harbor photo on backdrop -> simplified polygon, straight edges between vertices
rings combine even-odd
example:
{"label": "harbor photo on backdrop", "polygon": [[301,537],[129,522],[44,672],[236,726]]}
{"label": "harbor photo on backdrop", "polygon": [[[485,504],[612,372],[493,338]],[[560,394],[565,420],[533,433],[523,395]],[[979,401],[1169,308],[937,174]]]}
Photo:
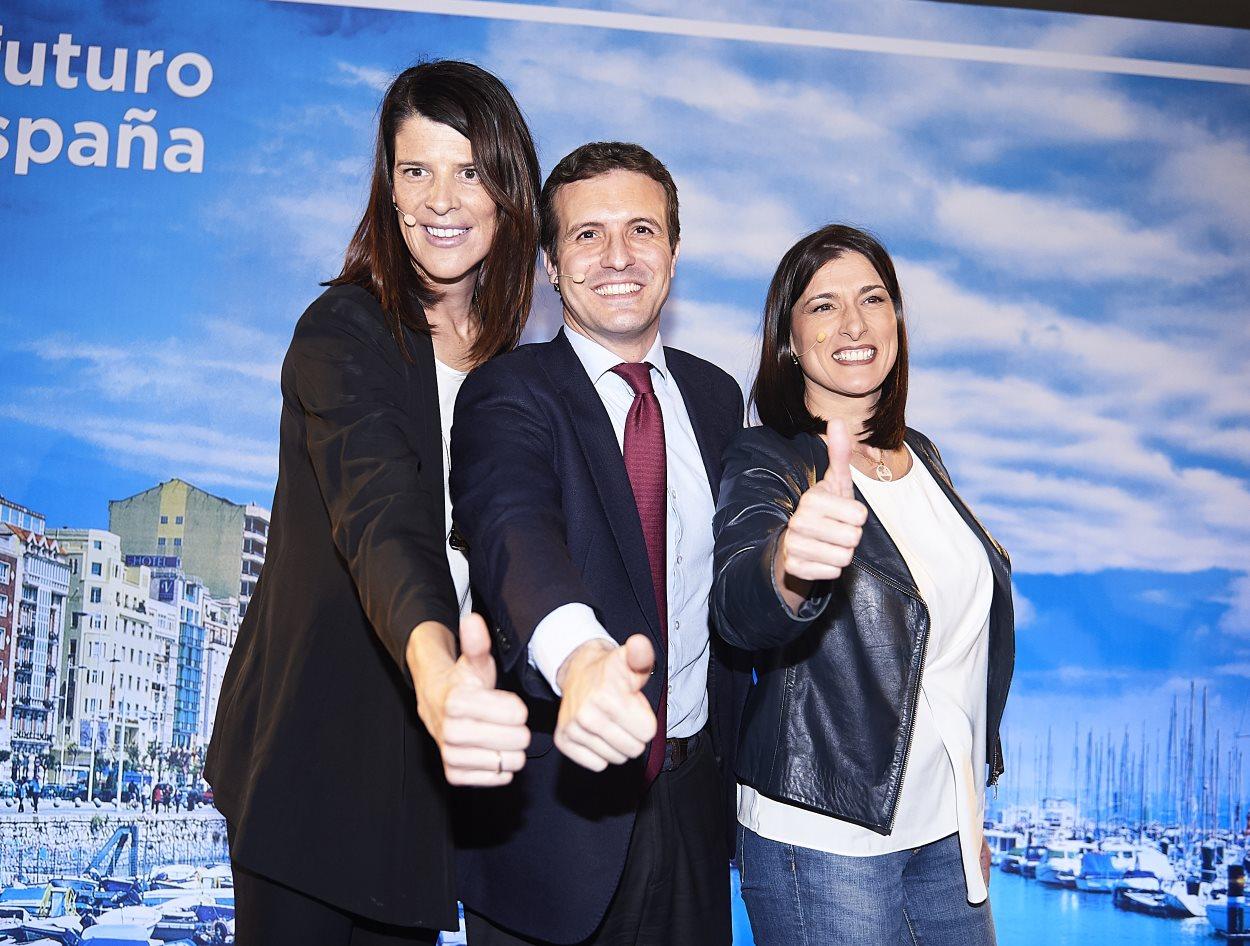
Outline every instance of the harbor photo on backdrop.
{"label": "harbor photo on backdrop", "polygon": [[[799,237],[833,221],[869,229],[891,250],[903,291],[912,358],[907,423],[939,443],[953,482],[1011,559],[1017,658],[1002,731],[1005,773],[986,794],[993,919],[1003,946],[1214,943],[1238,937],[1250,825],[1250,29],[924,0],[479,3],[468,0],[223,0],[193,5],[144,0],[10,0],[0,10],[0,345],[0,943],[86,944],[116,926],[120,942],[234,943],[234,899],[226,826],[202,773],[225,669],[265,564],[278,460],[280,370],[297,318],[335,275],[366,201],[378,104],[391,78],[418,60],[463,59],[505,81],[532,127],[542,172],[584,141],[636,140],[668,165],[680,195],[682,253],[664,317],[664,342],[714,362],[750,390],[766,290],[780,257]],[[537,260],[533,305],[523,342],[546,341],[560,328],[561,306]],[[357,771],[358,792],[326,808],[326,823],[369,801],[370,771]],[[734,944],[754,942],[734,873]],[[318,778],[319,760],[283,790],[298,799]]]}

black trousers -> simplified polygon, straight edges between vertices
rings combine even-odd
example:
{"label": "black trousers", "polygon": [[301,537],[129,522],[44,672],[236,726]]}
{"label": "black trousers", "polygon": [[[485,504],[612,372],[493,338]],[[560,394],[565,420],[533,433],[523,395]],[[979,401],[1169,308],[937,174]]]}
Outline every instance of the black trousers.
{"label": "black trousers", "polygon": [[[731,943],[730,886],[720,782],[709,740],[705,735],[690,758],[677,769],[659,774],[639,807],[620,883],[598,930],[578,946],[727,946]],[[494,925],[482,916],[466,910],[468,946],[548,946],[548,941],[521,937]]]}
{"label": "black trousers", "polygon": [[424,929],[390,926],[352,915],[253,872],[232,862],[236,903],[236,946],[385,946],[400,946],[404,944],[434,944],[439,932]]}

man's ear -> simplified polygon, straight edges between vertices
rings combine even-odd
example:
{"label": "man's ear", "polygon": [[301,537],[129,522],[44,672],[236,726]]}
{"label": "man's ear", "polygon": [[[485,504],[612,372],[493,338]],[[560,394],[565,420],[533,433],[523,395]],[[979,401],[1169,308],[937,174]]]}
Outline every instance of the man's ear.
{"label": "man's ear", "polygon": [[677,261],[680,255],[681,246],[680,239],[673,250],[673,255],[670,268],[670,278],[675,277]]}
{"label": "man's ear", "polygon": [[542,250],[542,256],[543,264],[552,285],[559,288],[558,270],[555,264],[550,258],[546,250]]}

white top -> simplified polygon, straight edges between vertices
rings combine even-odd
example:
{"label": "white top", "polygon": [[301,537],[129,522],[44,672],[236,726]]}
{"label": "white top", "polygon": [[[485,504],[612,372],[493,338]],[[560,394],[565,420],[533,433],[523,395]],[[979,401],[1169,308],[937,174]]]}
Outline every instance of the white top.
{"label": "white top", "polygon": [[[666,450],[669,503],[667,514],[668,691],[667,706],[667,736],[686,737],[699,733],[708,719],[707,676],[709,657],[708,602],[712,579],[714,505],[707,473],[682,394],[667,367],[661,338],[657,338],[642,361],[652,364],[651,378],[663,417]],[[555,674],[570,653],[588,640],[599,637],[611,640],[588,606],[569,603],[552,611],[537,626],[529,644],[529,659],[558,694]],[[611,369],[623,360],[591,339],[566,328],[567,337],[602,400],[623,452],[625,420],[635,397],[628,383]]]}
{"label": "white top", "polygon": [[[450,453],[449,449],[455,401],[468,372],[455,369],[443,363],[436,358],[435,363],[440,415],[443,456],[445,515],[445,535],[450,532],[452,520],[452,505],[449,492],[448,478],[450,467]],[[469,594],[469,568],[466,556],[444,541],[461,617],[468,615],[471,605]],[[453,633],[458,633],[458,629],[452,628]]]}
{"label": "white top", "polygon": [[847,856],[871,856],[914,848],[958,832],[969,902],[980,903],[988,897],[978,861],[983,838],[989,616],[994,581],[985,549],[914,452],[910,472],[892,482],[881,482],[852,468],[853,481],[898,548],[929,610],[930,628],[912,737],[891,834],[883,835],[851,823],[762,796],[749,786],[739,785],[738,821],[765,838]]}

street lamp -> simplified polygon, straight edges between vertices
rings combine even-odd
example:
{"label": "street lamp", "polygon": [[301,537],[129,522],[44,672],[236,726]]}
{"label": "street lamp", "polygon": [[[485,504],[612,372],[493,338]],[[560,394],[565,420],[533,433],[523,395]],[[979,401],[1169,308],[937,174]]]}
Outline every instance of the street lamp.
{"label": "street lamp", "polygon": [[[123,778],[123,767],[124,711],[119,725],[118,736],[115,746],[115,776],[114,801],[120,801]],[[109,710],[108,718],[110,737],[113,733],[113,720],[116,702],[116,666],[122,659],[116,656],[116,645],[114,645],[114,656],[107,661],[111,664],[110,675]]]}

